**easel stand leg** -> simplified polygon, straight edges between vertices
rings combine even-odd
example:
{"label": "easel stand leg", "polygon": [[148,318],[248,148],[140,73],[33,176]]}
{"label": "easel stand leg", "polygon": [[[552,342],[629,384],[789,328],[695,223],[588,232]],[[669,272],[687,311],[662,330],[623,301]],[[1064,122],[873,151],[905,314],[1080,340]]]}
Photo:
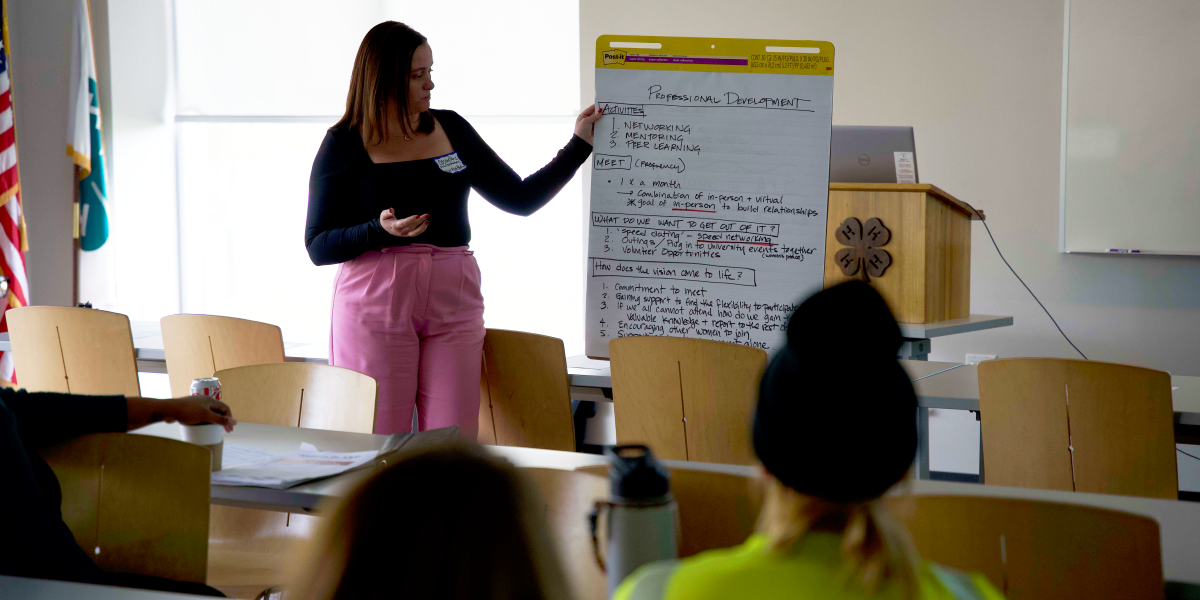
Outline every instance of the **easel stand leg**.
{"label": "easel stand leg", "polygon": [[929,480],[929,419],[928,408],[922,407],[917,407],[917,431],[918,443],[916,464],[917,470],[917,479]]}

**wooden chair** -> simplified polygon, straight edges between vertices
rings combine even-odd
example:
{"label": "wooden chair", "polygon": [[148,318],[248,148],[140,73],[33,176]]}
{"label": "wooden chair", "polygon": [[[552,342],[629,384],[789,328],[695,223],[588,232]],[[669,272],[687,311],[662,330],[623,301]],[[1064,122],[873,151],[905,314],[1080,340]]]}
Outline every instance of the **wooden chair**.
{"label": "wooden chair", "polygon": [[983,450],[988,484],[1176,499],[1178,495],[1170,375],[1165,372],[1114,363],[1046,358],[1021,358],[984,361],[978,366]]}
{"label": "wooden chair", "polygon": [[627,337],[613,340],[609,343],[617,440],[618,444],[642,443],[649,445],[659,458],[731,464],[755,464],[748,427],[756,404],[759,380],[767,364],[767,353],[762,350],[725,342],[668,337]]}
{"label": "wooden chair", "polygon": [[962,496],[917,496],[892,498],[894,504],[914,503],[909,517],[902,518],[923,558],[957,569],[982,573],[1011,600],[1051,598],[1066,600],[1100,598],[1164,598],[1164,586],[1158,523],[1151,518],[1100,508],[1021,499]]}
{"label": "wooden chair", "polygon": [[211,377],[216,371],[246,365],[285,362],[281,330],[277,326],[259,322],[229,317],[204,315],[171,315],[160,319],[163,341],[172,396],[188,396],[191,382],[196,378]]}
{"label": "wooden chair", "polygon": [[31,306],[6,310],[15,368],[21,387],[30,391],[45,391],[81,394],[140,396],[135,353],[129,320],[126,315],[93,309],[44,306]]}
{"label": "wooden chair", "polygon": [[588,516],[595,506],[596,501],[610,499],[610,487],[606,472],[603,477],[586,472],[541,468],[526,468],[521,471],[533,480],[545,505],[546,521],[569,583],[574,590],[574,597],[580,600],[607,600],[606,576],[594,559]]}
{"label": "wooden chair", "polygon": [[237,421],[361,433],[373,432],[378,385],[372,377],[346,368],[313,363],[280,363],[241,366],[217,371],[214,375],[221,381],[223,400],[230,406]]}
{"label": "wooden chair", "polygon": [[[679,510],[680,541],[679,554],[683,558],[713,549],[733,547],[743,543],[754,531],[763,502],[762,479],[696,469],[670,468],[670,488]],[[577,470],[605,477],[607,482],[609,468],[606,464],[581,468]]]}
{"label": "wooden chair", "polygon": [[[373,432],[378,385],[372,377],[345,368],[311,363],[275,363],[243,366],[216,371],[215,375],[221,381],[223,398],[238,421],[243,422],[367,433]],[[309,538],[315,530],[317,517],[213,505],[209,544],[209,584],[231,595],[252,597],[265,588],[283,583],[285,563],[295,544]]]}
{"label": "wooden chair", "polygon": [[564,345],[560,339],[531,333],[496,329],[487,329],[484,345],[484,362],[482,372],[478,439],[480,443],[568,451],[575,451],[575,439]]}
{"label": "wooden chair", "polygon": [[77,542],[103,571],[147,575],[181,581],[201,583],[206,582],[210,492],[210,451],[202,447],[160,437],[115,433],[105,433],[81,436],[42,450],[41,455],[53,469],[62,489],[62,513]]}

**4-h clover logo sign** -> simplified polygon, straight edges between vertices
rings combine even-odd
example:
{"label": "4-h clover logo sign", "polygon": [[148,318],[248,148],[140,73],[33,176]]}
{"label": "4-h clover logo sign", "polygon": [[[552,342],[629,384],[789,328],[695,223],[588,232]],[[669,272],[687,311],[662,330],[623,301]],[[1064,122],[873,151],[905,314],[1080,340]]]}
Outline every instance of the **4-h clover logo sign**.
{"label": "4-h clover logo sign", "polygon": [[835,237],[840,243],[849,247],[841,249],[835,254],[835,261],[840,267],[844,275],[851,276],[861,272],[861,276],[864,281],[870,281],[870,277],[881,277],[891,264],[892,260],[890,254],[881,248],[890,241],[890,232],[878,218],[871,218],[863,225],[857,218],[849,217],[841,223],[835,233]]}

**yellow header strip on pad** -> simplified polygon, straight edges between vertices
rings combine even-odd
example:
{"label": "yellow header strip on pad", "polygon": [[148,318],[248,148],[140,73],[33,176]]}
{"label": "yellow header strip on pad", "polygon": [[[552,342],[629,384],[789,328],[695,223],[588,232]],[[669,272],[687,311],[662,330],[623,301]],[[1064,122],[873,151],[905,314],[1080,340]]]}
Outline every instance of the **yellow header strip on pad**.
{"label": "yellow header strip on pad", "polygon": [[597,39],[595,67],[599,69],[655,70],[832,76],[834,72],[834,46],[828,41],[790,40],[603,35]]}

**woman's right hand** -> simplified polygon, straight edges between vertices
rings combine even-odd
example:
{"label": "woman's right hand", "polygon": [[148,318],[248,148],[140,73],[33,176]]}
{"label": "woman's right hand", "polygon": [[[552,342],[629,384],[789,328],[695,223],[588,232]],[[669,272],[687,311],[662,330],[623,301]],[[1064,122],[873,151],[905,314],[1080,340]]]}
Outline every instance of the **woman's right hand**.
{"label": "woman's right hand", "polygon": [[429,214],[419,215],[413,215],[403,219],[399,219],[395,216],[394,209],[389,208],[382,212],[380,218],[380,222],[385,231],[394,236],[401,237],[414,237],[419,235],[425,231],[429,224]]}

